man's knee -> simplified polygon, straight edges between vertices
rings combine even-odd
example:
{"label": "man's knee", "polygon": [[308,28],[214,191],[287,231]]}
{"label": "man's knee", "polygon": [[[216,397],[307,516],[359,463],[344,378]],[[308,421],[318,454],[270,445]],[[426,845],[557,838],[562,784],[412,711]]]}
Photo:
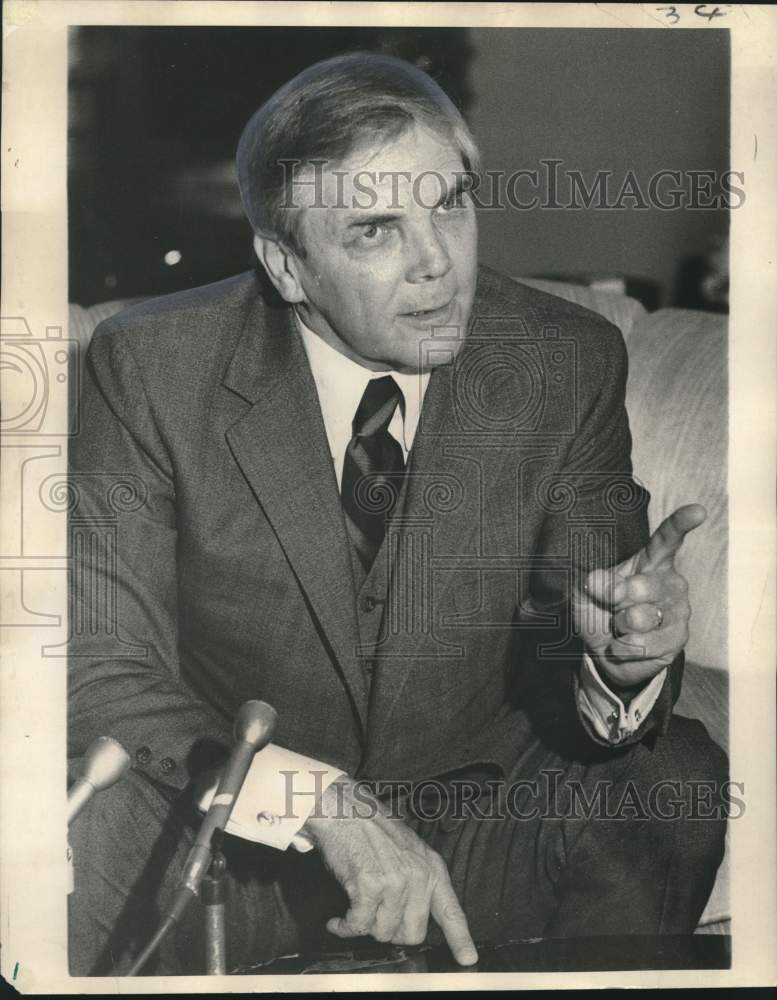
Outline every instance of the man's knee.
{"label": "man's knee", "polygon": [[726,821],[725,790],[728,769],[726,756],[699,722],[673,716],[667,734],[633,745],[626,753],[613,756],[611,768],[606,765],[588,773],[586,791],[598,806],[583,825],[574,820],[565,825],[566,838],[560,858],[557,894],[563,901],[545,932],[554,934],[615,933],[691,933],[709,897],[724,850]]}
{"label": "man's knee", "polygon": [[137,853],[143,855],[157,839],[166,826],[181,827],[181,809],[173,810],[173,800],[136,771],[129,771],[121,781],[96,795],[70,826],[69,837],[75,859],[93,865],[107,852],[114,866],[117,862],[116,851],[119,847],[124,858]]}
{"label": "man's knee", "polygon": [[700,721],[672,715],[667,733],[657,738],[652,745],[644,744],[638,748],[633,777],[639,788],[640,797],[655,833],[656,846],[670,850],[676,860],[681,854],[689,871],[703,869],[715,871],[723,857],[728,797],[728,758],[724,751],[712,740]]}
{"label": "man's knee", "polygon": [[714,803],[724,816],[725,787],[729,776],[728,757],[721,747],[712,740],[702,722],[673,714],[666,734],[658,737],[651,744],[642,744],[638,768],[642,775],[642,781],[662,785],[678,786],[682,795],[688,799],[689,816],[706,815],[705,803]]}

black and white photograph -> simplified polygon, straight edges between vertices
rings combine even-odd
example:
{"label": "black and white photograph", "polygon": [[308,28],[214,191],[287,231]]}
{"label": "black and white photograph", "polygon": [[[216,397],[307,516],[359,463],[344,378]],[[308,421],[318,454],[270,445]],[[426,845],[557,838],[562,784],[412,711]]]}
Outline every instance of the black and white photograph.
{"label": "black and white photograph", "polygon": [[777,70],[768,54],[777,38],[775,9],[745,5],[439,4],[354,4],[18,3],[5,13],[3,336],[3,624],[2,975],[19,992],[180,992],[775,984],[775,955],[774,292]]}

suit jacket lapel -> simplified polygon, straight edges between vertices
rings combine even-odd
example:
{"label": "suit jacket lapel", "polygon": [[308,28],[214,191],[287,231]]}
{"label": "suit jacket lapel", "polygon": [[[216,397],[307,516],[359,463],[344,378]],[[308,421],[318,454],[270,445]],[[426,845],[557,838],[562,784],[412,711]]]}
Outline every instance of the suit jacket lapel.
{"label": "suit jacket lapel", "polygon": [[355,655],[358,638],[355,615],[355,596],[346,530],[335,476],[312,374],[290,308],[269,309],[257,300],[223,380],[225,384],[253,405],[227,432],[228,444],[273,528],[325,634],[362,724],[366,721],[367,694],[363,673]]}

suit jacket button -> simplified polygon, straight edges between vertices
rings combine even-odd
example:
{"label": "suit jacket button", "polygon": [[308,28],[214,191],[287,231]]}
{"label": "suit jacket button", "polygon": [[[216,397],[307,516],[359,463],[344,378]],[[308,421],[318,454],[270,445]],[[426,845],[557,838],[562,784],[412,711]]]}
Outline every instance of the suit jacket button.
{"label": "suit jacket button", "polygon": [[362,600],[362,610],[366,612],[372,612],[377,605],[376,599],[371,596],[365,596]]}
{"label": "suit jacket button", "polygon": [[142,746],[137,749],[135,756],[138,763],[144,765],[150,761],[152,755],[150,749],[146,746]]}
{"label": "suit jacket button", "polygon": [[175,761],[172,758],[166,757],[160,761],[159,765],[160,769],[164,774],[168,774],[175,770],[177,765]]}

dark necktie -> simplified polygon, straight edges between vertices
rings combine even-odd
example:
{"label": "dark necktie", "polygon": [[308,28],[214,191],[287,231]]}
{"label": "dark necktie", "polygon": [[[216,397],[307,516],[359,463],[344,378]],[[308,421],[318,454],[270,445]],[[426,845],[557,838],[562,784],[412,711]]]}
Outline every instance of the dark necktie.
{"label": "dark necktie", "polygon": [[341,494],[348,531],[364,568],[368,572],[384,538],[387,519],[396,503],[405,467],[402,447],[387,431],[397,406],[404,403],[401,390],[390,375],[368,382],[352,424],[353,435],[346,449],[342,475]]}

